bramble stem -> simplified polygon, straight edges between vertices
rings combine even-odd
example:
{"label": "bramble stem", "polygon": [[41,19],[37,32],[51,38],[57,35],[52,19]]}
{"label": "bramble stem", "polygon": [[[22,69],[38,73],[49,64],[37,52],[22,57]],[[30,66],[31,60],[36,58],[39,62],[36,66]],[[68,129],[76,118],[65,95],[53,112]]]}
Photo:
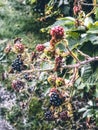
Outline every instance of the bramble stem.
{"label": "bramble stem", "polygon": [[[71,65],[62,65],[61,68],[71,69],[74,68],[80,68],[84,65],[90,63],[94,61],[98,61],[98,56],[94,57],[87,57],[89,58],[85,60],[75,64]],[[34,69],[22,71],[21,74],[17,74],[17,75],[21,75],[25,73],[29,73],[38,72],[48,71],[46,72],[53,71],[54,67],[53,68],[43,69]],[[12,73],[12,75],[13,75],[13,74]]]}
{"label": "bramble stem", "polygon": [[68,45],[68,41],[65,39],[63,40],[65,44],[64,44],[66,48],[69,52],[69,56],[70,55],[79,63],[80,63],[79,59],[75,56],[73,52],[69,49]]}

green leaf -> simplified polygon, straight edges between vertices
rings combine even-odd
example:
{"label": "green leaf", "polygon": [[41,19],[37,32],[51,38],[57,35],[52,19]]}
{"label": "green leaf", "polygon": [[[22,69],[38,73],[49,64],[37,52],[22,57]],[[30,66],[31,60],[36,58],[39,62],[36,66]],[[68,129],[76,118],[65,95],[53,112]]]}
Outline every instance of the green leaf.
{"label": "green leaf", "polygon": [[59,7],[63,4],[63,0],[60,0],[58,6]]}
{"label": "green leaf", "polygon": [[95,12],[95,16],[98,21],[98,7],[96,7]]}
{"label": "green leaf", "polygon": [[98,28],[95,29],[95,28],[86,32],[89,34],[98,34]]}
{"label": "green leaf", "polygon": [[6,55],[6,54],[1,53],[0,56],[0,61],[4,60]]}
{"label": "green leaf", "polygon": [[64,51],[65,53],[66,49],[65,46],[61,43],[59,43],[56,47],[60,49],[60,51]]}
{"label": "green leaf", "polygon": [[9,40],[7,39],[3,39],[5,40],[0,40],[0,45],[5,43]]}
{"label": "green leaf", "polygon": [[58,20],[62,20],[66,21],[67,20],[75,22],[75,18],[71,17],[64,17],[62,18],[58,18]]}
{"label": "green leaf", "polygon": [[93,44],[94,45],[98,45],[98,37],[96,36],[92,38],[91,41]]}
{"label": "green leaf", "polygon": [[80,109],[79,108],[78,112],[83,112],[87,110],[87,108],[85,107]]}
{"label": "green leaf", "polygon": [[80,41],[80,34],[77,32],[75,32],[71,30],[70,32],[70,30],[66,32],[67,37],[65,38],[67,39],[69,44],[68,45],[70,49],[77,48],[78,45],[79,47]]}
{"label": "green leaf", "polygon": [[86,84],[82,83],[76,88],[79,90],[86,88],[85,87],[85,85]]}
{"label": "green leaf", "polygon": [[88,103],[88,105],[93,106],[93,101],[90,100]]}
{"label": "green leaf", "polygon": [[96,89],[96,94],[95,95],[97,99],[98,97],[98,84],[97,82]]}
{"label": "green leaf", "polygon": [[43,44],[47,47],[49,47],[50,43],[51,42],[47,42]]}
{"label": "green leaf", "polygon": [[39,75],[39,80],[42,81],[46,80],[47,78],[47,73],[45,72],[41,72],[40,77]]}
{"label": "green leaf", "polygon": [[92,69],[90,64],[88,64],[84,65],[81,69],[81,76],[84,82],[88,80],[92,73]]}
{"label": "green leaf", "polygon": [[74,25],[75,19],[71,17],[66,17],[62,18],[57,19],[57,21],[52,25],[47,28],[49,28],[59,25],[59,26],[63,26],[65,30],[65,31],[69,29],[67,28],[71,28],[75,26]]}
{"label": "green leaf", "polygon": [[43,64],[42,62],[41,69],[49,69],[53,68],[54,64],[52,64],[48,62],[44,62]]}
{"label": "green leaf", "polygon": [[6,4],[5,3],[0,1],[0,7],[2,7]]}
{"label": "green leaf", "polygon": [[90,109],[86,110],[83,114],[83,118],[88,117],[92,117],[92,109]]}
{"label": "green leaf", "polygon": [[3,64],[0,64],[0,73],[4,72],[4,69]]}
{"label": "green leaf", "polygon": [[36,0],[29,0],[31,3],[32,4],[36,2]]}

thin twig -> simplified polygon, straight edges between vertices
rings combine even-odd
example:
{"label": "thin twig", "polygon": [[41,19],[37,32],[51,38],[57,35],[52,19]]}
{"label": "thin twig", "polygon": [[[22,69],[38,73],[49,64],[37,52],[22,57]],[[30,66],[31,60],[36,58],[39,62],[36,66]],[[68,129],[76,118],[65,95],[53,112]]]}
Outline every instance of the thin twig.
{"label": "thin twig", "polygon": [[68,42],[65,38],[64,40],[63,38],[64,44],[69,53],[69,55],[70,55],[79,63],[80,63],[79,59],[75,56],[73,52],[69,49],[68,45],[67,41]]}
{"label": "thin twig", "polygon": [[93,4],[89,3],[79,2],[83,5],[91,6],[95,6],[98,7],[98,4],[95,4],[95,5],[92,3]]}
{"label": "thin twig", "polygon": [[[61,66],[61,68],[65,68],[67,69],[70,68],[68,69],[76,68],[80,68],[84,65],[90,63],[94,61],[98,61],[98,56],[94,57],[90,57],[87,59],[78,63],[71,65],[65,65]],[[42,72],[47,71],[45,72],[53,71],[54,70],[54,66],[53,68],[43,69],[34,69],[22,71],[20,75],[24,74],[25,73],[29,73],[38,72]]]}
{"label": "thin twig", "polygon": [[98,61],[98,56],[90,58],[89,58],[85,60],[80,62],[81,63],[77,63],[72,65],[65,65],[61,67],[63,68],[76,68],[74,67],[80,68],[84,65],[90,63],[94,61]]}
{"label": "thin twig", "polygon": [[79,53],[87,59],[91,57],[90,56],[77,49],[78,54]]}
{"label": "thin twig", "polygon": [[73,84],[76,80],[77,79],[77,75],[78,69],[77,67],[73,69],[75,70],[72,71],[74,71],[69,83]]}
{"label": "thin twig", "polygon": [[95,12],[95,7],[98,7],[98,3],[97,5],[96,1],[96,0],[92,2],[94,3],[84,3],[83,1],[79,1],[79,4],[89,6],[93,6],[93,8],[90,13],[89,13],[85,16],[88,17]]}

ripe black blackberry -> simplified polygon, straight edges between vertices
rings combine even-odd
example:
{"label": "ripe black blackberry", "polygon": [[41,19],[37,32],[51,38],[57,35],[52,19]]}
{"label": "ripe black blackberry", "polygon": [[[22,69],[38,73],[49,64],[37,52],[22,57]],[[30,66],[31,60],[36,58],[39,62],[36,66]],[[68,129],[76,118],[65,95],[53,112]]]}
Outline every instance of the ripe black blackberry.
{"label": "ripe black blackberry", "polygon": [[24,77],[29,83],[30,81],[31,83],[32,79],[31,75],[27,74],[25,74]]}
{"label": "ripe black blackberry", "polygon": [[54,92],[53,92],[50,97],[50,104],[54,106],[60,106],[63,102],[62,98],[59,97],[59,94],[58,94]]}
{"label": "ripe black blackberry", "polygon": [[45,115],[45,120],[51,121],[54,120],[54,116],[52,112],[49,110],[45,112],[44,117]]}
{"label": "ripe black blackberry", "polygon": [[23,67],[23,62],[20,56],[16,56],[18,57],[13,61],[12,65],[12,69],[17,71],[20,72],[22,71]]}

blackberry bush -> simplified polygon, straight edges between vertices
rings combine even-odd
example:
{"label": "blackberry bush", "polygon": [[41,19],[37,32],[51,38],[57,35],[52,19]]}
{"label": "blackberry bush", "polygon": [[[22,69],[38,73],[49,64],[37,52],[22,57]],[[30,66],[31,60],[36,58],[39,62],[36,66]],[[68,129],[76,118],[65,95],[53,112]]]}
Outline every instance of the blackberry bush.
{"label": "blackberry bush", "polygon": [[[26,109],[23,112],[25,118],[25,124],[30,124],[31,129],[37,130],[44,129],[44,123],[47,127],[45,120],[50,121],[54,121],[50,124],[55,123],[56,125],[52,129],[57,129],[62,128],[62,122],[66,130],[67,129],[74,129],[74,125],[75,121],[81,122],[82,116],[85,123],[87,117],[90,117],[88,122],[87,128],[90,124],[91,117],[95,121],[94,113],[96,108],[95,103],[95,90],[97,81],[96,77],[97,77],[96,69],[97,70],[97,64],[98,56],[96,56],[98,48],[96,48],[97,44],[97,38],[96,40],[97,32],[95,27],[92,34],[92,28],[90,31],[89,29],[84,31],[77,27],[85,26],[83,21],[84,17],[78,17],[78,12],[82,10],[76,8],[74,13],[77,14],[77,22],[81,22],[76,27],[75,24],[76,20],[72,18],[66,18],[62,20],[55,24],[61,23],[64,27],[58,26],[53,27],[50,31],[51,38],[49,42],[45,43],[45,46],[39,43],[33,51],[32,48],[27,47],[25,51],[20,51],[22,50],[21,46],[18,46],[18,49],[21,48],[17,53],[23,53],[15,59],[12,64],[13,73],[8,75],[11,80],[14,79],[12,82],[12,87],[17,91],[19,91],[18,96],[22,95],[25,91],[26,96],[25,101],[22,97],[23,104],[27,104],[22,107]],[[81,105],[79,112],[74,106],[74,111],[73,108],[75,101],[79,104],[80,103],[75,100],[79,100],[80,102],[85,101],[85,104]],[[20,40],[16,41],[14,45],[20,44]],[[84,50],[89,49],[86,53],[82,52],[83,47]],[[27,65],[28,69],[24,69],[24,65]],[[96,26],[97,23],[93,23],[93,26]],[[77,120],[72,117],[77,116]],[[93,64],[95,65],[96,67],[92,68]],[[25,86],[22,82],[22,79],[25,83]],[[75,99],[73,98],[74,96],[78,98]],[[7,52],[11,51],[9,48]],[[43,112],[45,117],[43,119]],[[66,31],[66,38],[65,35],[65,29]],[[94,62],[92,65],[89,63]],[[14,73],[16,72],[22,72],[20,73]],[[32,82],[26,82],[30,80]],[[90,104],[87,107],[86,104]],[[45,113],[43,111],[47,110]],[[91,44],[92,50],[90,47]],[[89,53],[91,54],[89,57]],[[88,109],[90,109],[89,111],[88,113]],[[78,113],[81,112],[82,114]],[[19,80],[16,79],[19,78]],[[33,126],[36,125],[36,127]],[[78,127],[75,128],[78,129]],[[70,20],[70,25],[69,23]],[[72,105],[73,102],[73,107]],[[29,108],[28,106],[29,103]],[[82,108],[83,105],[83,110]]]}

